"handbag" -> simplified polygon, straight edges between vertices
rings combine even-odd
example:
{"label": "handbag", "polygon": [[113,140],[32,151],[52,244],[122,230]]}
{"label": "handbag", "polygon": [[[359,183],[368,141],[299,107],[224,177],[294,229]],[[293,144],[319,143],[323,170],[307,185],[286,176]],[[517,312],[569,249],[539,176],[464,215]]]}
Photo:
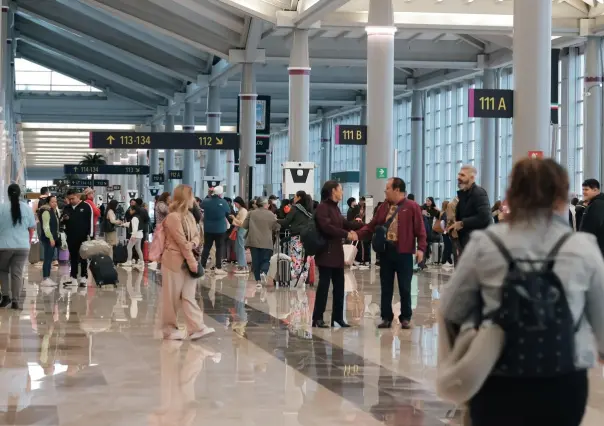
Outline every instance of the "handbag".
{"label": "handbag", "polygon": [[234,226],[229,236],[229,239],[233,241],[235,241],[237,240],[238,232],[239,228]]}
{"label": "handbag", "polygon": [[351,244],[344,244],[343,246],[344,258],[344,262],[345,266],[352,266],[356,258],[358,252],[357,243],[356,241]]}
{"label": "handbag", "polygon": [[383,225],[376,226],[373,238],[372,239],[372,247],[376,253],[382,253],[386,251],[387,237],[387,233],[389,228],[396,217],[402,208],[406,203],[405,199],[397,208],[391,218],[386,221]]}
{"label": "handbag", "polygon": [[[200,253],[199,248],[195,246],[192,250],[193,255],[197,261],[198,267],[196,272],[192,272],[186,260],[184,261],[184,265],[192,278],[200,278],[204,276],[205,271],[202,265]],[[186,220],[183,215],[182,223],[185,236],[188,242],[192,240],[190,231]]]}

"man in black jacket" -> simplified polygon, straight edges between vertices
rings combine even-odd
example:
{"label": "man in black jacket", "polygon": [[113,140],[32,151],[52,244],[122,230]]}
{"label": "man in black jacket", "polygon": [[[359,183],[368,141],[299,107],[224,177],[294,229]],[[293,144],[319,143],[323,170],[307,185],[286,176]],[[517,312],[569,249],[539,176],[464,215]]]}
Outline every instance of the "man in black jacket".
{"label": "man in black jacket", "polygon": [[600,184],[596,179],[588,179],[583,182],[582,187],[584,202],[587,202],[587,207],[584,212],[580,225],[580,231],[590,233],[596,236],[598,244],[602,253],[604,254],[604,194],[601,193]]}
{"label": "man in black jacket", "polygon": [[74,189],[70,189],[66,194],[72,209],[65,209],[69,211],[64,213],[66,228],[67,243],[70,255],[71,267],[70,275],[73,283],[77,282],[78,272],[78,268],[80,268],[80,287],[87,287],[87,273],[88,265],[86,260],[80,259],[79,251],[82,244],[83,243],[94,236],[94,220],[92,208],[87,203],[82,201],[79,193]]}
{"label": "man in black jacket", "polygon": [[456,214],[455,223],[448,229],[457,231],[460,245],[462,250],[467,245],[472,231],[484,229],[488,227],[492,222],[491,209],[489,200],[486,191],[475,183],[477,171],[475,167],[468,165],[464,165],[458,174],[458,195],[459,201],[456,210]]}

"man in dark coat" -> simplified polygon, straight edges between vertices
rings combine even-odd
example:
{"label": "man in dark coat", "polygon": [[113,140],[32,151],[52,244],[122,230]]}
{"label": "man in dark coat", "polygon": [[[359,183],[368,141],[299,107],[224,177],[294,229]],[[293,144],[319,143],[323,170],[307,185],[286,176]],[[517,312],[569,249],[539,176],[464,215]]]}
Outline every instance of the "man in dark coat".
{"label": "man in dark coat", "polygon": [[600,183],[595,179],[587,179],[582,186],[584,202],[587,202],[587,207],[584,212],[579,226],[579,222],[577,219],[577,225],[582,232],[590,233],[596,236],[598,244],[602,253],[604,254],[604,194],[601,193]]}

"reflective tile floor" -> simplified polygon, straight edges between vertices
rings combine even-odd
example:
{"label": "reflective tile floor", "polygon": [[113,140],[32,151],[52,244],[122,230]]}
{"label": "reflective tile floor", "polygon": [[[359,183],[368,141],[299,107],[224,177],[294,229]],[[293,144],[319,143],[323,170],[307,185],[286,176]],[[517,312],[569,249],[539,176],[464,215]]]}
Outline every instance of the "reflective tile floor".
{"label": "reflective tile floor", "polygon": [[[231,276],[218,280],[207,277],[200,282],[198,296],[205,309],[207,324],[217,329],[216,334],[198,342],[162,342],[157,335],[157,316],[161,293],[156,272],[120,271],[120,287],[76,289],[39,288],[40,267],[30,265],[23,296],[24,311],[0,311],[0,425],[59,425],[63,426],[214,425],[234,426],[361,425],[431,426],[461,423],[454,406],[439,400],[433,391],[437,351],[437,328],[434,321],[440,290],[448,277],[433,268],[413,278],[414,329],[407,331],[397,329],[376,331],[375,302],[379,300],[379,284],[373,270],[346,273],[346,316],[353,329],[314,330],[309,327],[315,294],[313,289],[257,289],[254,281]],[[590,402],[584,426],[604,425],[604,383],[602,367],[592,370]],[[52,273],[55,279],[68,271],[62,267]]]}

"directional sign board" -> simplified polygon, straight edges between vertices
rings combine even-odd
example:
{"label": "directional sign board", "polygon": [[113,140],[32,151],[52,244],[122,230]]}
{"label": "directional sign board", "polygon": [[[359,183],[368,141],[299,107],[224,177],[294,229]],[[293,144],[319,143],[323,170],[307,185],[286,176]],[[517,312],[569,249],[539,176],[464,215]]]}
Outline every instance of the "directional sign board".
{"label": "directional sign board", "polygon": [[141,133],[143,132],[90,132],[90,148],[103,149],[174,149],[219,150],[233,150],[239,148],[239,135],[235,133],[211,133],[157,132]]}
{"label": "directional sign board", "polygon": [[182,180],[183,176],[183,170],[169,170],[168,176],[170,180]]}
{"label": "directional sign board", "polygon": [[57,191],[57,187],[55,186],[49,186],[48,189],[51,193],[53,193]]}
{"label": "directional sign board", "polygon": [[513,118],[513,113],[514,94],[513,90],[493,89],[470,89],[468,97],[469,101],[469,117],[490,118]]}
{"label": "directional sign board", "polygon": [[150,171],[150,166],[124,165],[104,165],[92,166],[72,165],[66,164],[64,167],[64,174],[93,174],[116,175],[148,175]]}
{"label": "directional sign board", "polygon": [[267,136],[258,135],[257,137],[256,135],[256,153],[265,153],[268,151],[270,143],[270,138],[271,137]]}
{"label": "directional sign board", "polygon": [[109,187],[109,180],[100,180],[94,179],[94,186],[92,179],[54,179],[52,184],[59,186],[65,186],[88,187],[93,187],[91,186],[100,187]]}
{"label": "directional sign board", "polygon": [[335,145],[353,145],[362,146],[367,145],[367,126],[363,125],[337,125],[335,134],[336,138]]}
{"label": "directional sign board", "polygon": [[113,191],[120,191],[121,189],[121,185],[113,185],[112,188]]}
{"label": "directional sign board", "polygon": [[153,174],[152,177],[152,183],[164,183],[164,174],[162,173],[160,174]]}

